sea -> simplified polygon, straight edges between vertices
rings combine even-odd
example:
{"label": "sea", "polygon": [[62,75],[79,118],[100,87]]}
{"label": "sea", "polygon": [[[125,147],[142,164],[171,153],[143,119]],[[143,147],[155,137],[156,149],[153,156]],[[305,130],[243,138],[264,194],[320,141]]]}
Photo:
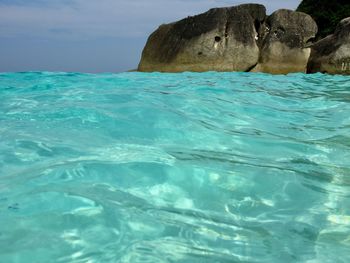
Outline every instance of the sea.
{"label": "sea", "polygon": [[0,73],[0,263],[45,263],[58,262],[81,263],[150,263],[173,262],[189,263],[276,262],[350,262],[350,76],[315,74],[272,75],[259,73],[140,73],[92,74],[49,72]]}

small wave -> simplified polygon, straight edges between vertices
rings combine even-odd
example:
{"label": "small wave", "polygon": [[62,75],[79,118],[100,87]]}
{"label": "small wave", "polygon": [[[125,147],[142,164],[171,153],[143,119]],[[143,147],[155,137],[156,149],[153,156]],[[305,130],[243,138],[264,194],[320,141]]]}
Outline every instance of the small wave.
{"label": "small wave", "polygon": [[326,262],[349,262],[350,208],[350,143],[350,86],[349,77],[320,74],[307,75],[301,74],[278,75],[218,72],[169,74],[155,73],[86,74],[80,73],[25,72],[21,73],[0,73],[0,222],[0,240],[1,260],[5,262],[32,262],[36,259],[47,262]]}

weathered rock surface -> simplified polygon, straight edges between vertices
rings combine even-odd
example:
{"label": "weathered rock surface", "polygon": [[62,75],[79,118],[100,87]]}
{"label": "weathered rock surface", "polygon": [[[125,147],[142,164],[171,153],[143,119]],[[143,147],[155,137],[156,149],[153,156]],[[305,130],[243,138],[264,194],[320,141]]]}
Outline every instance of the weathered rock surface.
{"label": "weathered rock surface", "polygon": [[143,52],[138,71],[158,71],[169,72],[192,71],[248,71],[257,64],[259,56],[259,48],[256,41],[257,34],[258,29],[265,19],[266,15],[266,10],[264,6],[256,4],[246,4],[229,8],[220,8],[212,9],[205,13],[170,24],[162,25],[150,36]]}
{"label": "weathered rock surface", "polygon": [[318,72],[334,74],[350,74],[350,17],[341,21],[333,34],[319,41],[312,46],[312,50],[310,58],[308,63],[307,70],[308,73],[314,73]]}
{"label": "weathered rock surface", "polygon": [[249,71],[273,73],[305,72],[311,49],[307,47],[309,41],[313,39],[317,32],[317,25],[309,15],[289,10],[278,10],[267,18],[265,6],[255,4],[245,4],[234,7],[212,9],[205,13],[173,23],[160,26],[149,38],[143,51],[138,70],[148,72],[153,71],[170,72],[193,71]]}
{"label": "weathered rock surface", "polygon": [[259,61],[258,65],[251,71],[280,74],[284,74],[294,72],[306,72],[307,63],[310,56],[311,49],[306,46],[315,38],[317,31],[317,26],[313,19],[308,14],[282,9],[275,12],[267,18],[265,25],[266,29],[266,33],[263,37]]}

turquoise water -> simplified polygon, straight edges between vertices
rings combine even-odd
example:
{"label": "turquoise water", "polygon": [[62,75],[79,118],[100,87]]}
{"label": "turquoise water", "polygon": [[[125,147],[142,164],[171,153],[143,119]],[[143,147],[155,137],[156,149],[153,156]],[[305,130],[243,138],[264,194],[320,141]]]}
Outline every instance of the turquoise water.
{"label": "turquoise water", "polygon": [[42,72],[44,73],[0,73],[0,262],[46,263],[55,262],[151,262],[209,262],[350,262],[350,77],[341,76],[292,74],[286,76],[240,73],[204,73],[162,74],[158,73],[84,74]]}

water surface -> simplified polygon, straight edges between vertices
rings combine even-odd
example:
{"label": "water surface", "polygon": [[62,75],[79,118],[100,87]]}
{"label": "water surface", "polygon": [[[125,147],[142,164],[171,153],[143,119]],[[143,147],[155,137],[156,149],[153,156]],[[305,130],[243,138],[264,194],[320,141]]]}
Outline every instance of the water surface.
{"label": "water surface", "polygon": [[121,262],[125,263],[156,262],[350,262],[350,77],[341,76],[292,74],[286,76],[240,73],[200,73],[164,74],[156,73],[88,74],[34,72],[30,73],[0,73],[0,262],[40,263],[55,262]]}

